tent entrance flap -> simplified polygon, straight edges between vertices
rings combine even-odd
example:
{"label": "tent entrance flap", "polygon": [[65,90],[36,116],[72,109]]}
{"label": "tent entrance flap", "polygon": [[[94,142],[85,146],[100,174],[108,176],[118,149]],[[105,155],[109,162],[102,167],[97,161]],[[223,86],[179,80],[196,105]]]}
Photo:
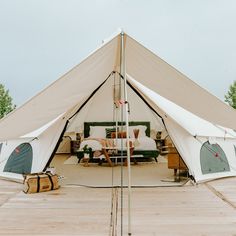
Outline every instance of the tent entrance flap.
{"label": "tent entrance flap", "polygon": [[57,151],[60,144],[63,138],[64,134],[65,133],[69,122],[67,121],[69,120],[67,120],[64,128],[59,137],[58,142],[57,142],[55,147],[50,157],[43,170],[44,171],[46,171],[47,167],[49,167],[52,160],[55,155],[56,151]]}
{"label": "tent entrance flap", "polygon": [[66,123],[64,128],[52,153],[49,159],[44,168],[44,172],[50,164],[57,151],[60,144],[63,139],[63,137],[66,131],[70,120],[79,113],[84,106],[89,102],[99,89],[103,86],[113,73],[112,71],[105,80],[96,88],[86,100],[72,116],[70,116]]}
{"label": "tent entrance flap", "polygon": [[112,71],[104,81],[94,90],[88,98],[80,107],[69,119],[70,120],[77,114],[79,113],[82,108],[83,110],[83,108],[96,93],[106,82],[110,77],[112,74],[113,76],[114,71]]}
{"label": "tent entrance flap", "polygon": [[139,96],[142,100],[150,109],[152,111],[160,118],[166,130],[167,130],[166,127],[164,120],[161,115],[157,112],[157,110],[153,108],[141,94],[138,90],[133,87],[135,86],[132,86],[132,85],[128,80],[127,83],[132,90],[138,95],[136,96]]}

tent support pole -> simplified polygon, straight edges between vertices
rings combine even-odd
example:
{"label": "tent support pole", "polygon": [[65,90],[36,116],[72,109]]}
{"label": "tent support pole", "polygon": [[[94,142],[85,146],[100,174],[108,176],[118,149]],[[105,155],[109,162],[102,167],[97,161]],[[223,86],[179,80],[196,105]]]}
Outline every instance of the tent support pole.
{"label": "tent support pole", "polygon": [[126,134],[126,138],[127,156],[127,160],[128,178],[128,235],[131,235],[131,177],[130,158],[130,150],[129,131],[129,108],[127,90],[127,80],[126,75],[125,56],[124,37],[124,33],[122,30],[121,35],[121,68],[120,66],[121,72],[122,77],[123,75],[124,81],[124,99],[125,105],[124,103],[125,109],[125,114]]}

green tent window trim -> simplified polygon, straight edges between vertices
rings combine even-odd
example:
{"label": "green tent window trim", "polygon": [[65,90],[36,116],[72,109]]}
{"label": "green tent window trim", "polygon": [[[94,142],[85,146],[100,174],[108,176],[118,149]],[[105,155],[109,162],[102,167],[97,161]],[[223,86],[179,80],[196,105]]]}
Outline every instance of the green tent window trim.
{"label": "green tent window trim", "polygon": [[21,174],[26,174],[31,173],[32,163],[33,154],[32,147],[29,143],[22,143],[14,149],[14,150],[9,157],[7,162],[4,168],[4,172],[9,172]]}
{"label": "green tent window trim", "polygon": [[236,146],[234,144],[235,155],[236,157]]}
{"label": "green tent window trim", "polygon": [[208,174],[221,172],[225,172],[230,171],[230,169],[228,161],[226,156],[222,148],[217,144],[210,144],[207,140],[202,146],[200,152],[200,161],[202,174]]}

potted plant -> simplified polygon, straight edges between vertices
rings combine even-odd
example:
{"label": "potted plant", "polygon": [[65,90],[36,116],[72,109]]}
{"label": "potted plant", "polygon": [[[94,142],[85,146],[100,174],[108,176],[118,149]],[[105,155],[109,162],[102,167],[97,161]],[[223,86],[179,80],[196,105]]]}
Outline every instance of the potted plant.
{"label": "potted plant", "polygon": [[92,150],[92,148],[90,147],[88,147],[87,143],[82,149],[84,153],[84,157],[85,159],[89,159],[90,158],[90,154]]}

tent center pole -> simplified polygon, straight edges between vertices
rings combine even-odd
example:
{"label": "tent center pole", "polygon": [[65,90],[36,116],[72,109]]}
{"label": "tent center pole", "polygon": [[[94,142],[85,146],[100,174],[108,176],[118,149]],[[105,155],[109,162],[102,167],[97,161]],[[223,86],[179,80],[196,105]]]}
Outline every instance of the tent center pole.
{"label": "tent center pole", "polygon": [[121,59],[121,63],[120,67],[121,75],[123,76],[124,80],[124,101],[125,115],[126,135],[126,140],[127,158],[127,162],[128,180],[128,235],[131,235],[131,177],[130,158],[130,146],[131,146],[129,138],[129,108],[127,90],[127,86],[126,69],[125,56],[124,37],[124,33],[122,30],[121,35]]}

